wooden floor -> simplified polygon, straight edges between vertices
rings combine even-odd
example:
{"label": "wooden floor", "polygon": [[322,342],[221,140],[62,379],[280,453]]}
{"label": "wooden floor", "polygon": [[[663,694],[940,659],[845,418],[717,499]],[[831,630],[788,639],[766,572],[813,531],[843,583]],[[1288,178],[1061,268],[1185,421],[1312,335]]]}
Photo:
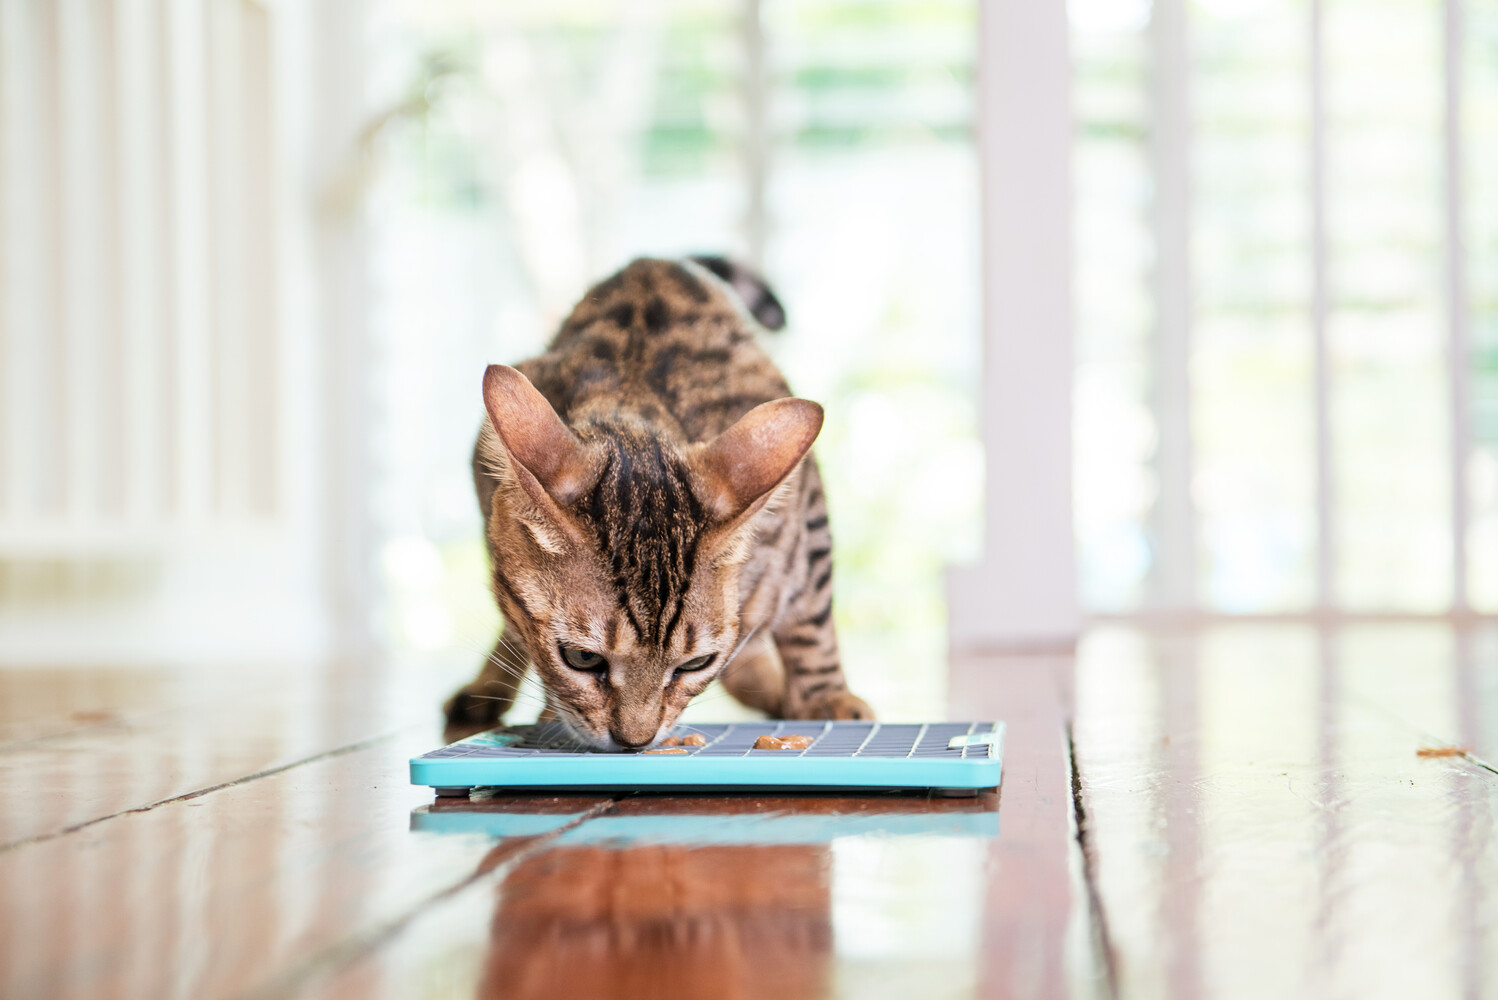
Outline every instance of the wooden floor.
{"label": "wooden floor", "polygon": [[[406,783],[405,760],[440,743],[437,682],[371,668],[281,671],[0,670],[0,998],[227,997],[1030,997],[1498,997],[1498,796],[1498,629],[1406,624],[1342,626],[1234,625],[1171,634],[1105,626],[1086,635],[1076,657],[985,657],[952,665],[951,715],[1009,721],[1003,790],[973,801],[902,797],[499,797],[451,806]],[[1467,756],[1426,758],[1419,749],[1469,747]]]}

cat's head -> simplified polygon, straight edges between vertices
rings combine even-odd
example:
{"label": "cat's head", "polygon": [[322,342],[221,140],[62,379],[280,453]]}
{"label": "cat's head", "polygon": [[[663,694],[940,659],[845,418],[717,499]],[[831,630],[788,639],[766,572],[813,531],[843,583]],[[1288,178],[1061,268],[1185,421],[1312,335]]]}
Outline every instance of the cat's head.
{"label": "cat's head", "polygon": [[622,416],[568,427],[538,390],[519,371],[494,364],[485,373],[484,392],[497,467],[488,471],[498,479],[488,520],[490,548],[495,555],[493,589],[510,628],[520,633],[552,707],[581,740],[601,750],[648,746],[671,729],[684,706],[725,668],[754,624],[739,622],[739,570],[749,555],[756,518],[791,480],[822,426],[822,408],[814,402],[789,397],[759,405],[711,442],[681,446],[642,421]]}

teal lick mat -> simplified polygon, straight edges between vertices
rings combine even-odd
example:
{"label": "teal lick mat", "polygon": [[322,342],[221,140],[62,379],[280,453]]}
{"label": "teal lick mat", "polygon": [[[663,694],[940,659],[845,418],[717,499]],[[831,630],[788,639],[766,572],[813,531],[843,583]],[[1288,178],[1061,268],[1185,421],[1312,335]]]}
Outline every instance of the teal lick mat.
{"label": "teal lick mat", "polygon": [[[671,736],[701,736],[705,746],[681,748],[683,753],[604,753],[577,749],[559,723],[493,729],[410,760],[412,784],[455,789],[489,786],[509,788],[691,789],[898,788],[979,789],[997,787],[1001,779],[1002,722],[898,723],[762,720],[727,724],[680,725]],[[812,737],[805,750],[755,750],[753,744],[764,735]]]}

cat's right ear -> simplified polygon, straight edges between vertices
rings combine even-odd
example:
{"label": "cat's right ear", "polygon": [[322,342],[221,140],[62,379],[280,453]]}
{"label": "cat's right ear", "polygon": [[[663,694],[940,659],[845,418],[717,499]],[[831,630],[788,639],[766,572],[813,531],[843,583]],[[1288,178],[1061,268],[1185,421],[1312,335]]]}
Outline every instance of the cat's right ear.
{"label": "cat's right ear", "polygon": [[566,507],[588,487],[589,464],[581,442],[563,422],[551,405],[521,372],[504,365],[489,365],[484,374],[483,395],[489,420],[515,467],[516,479],[533,501],[545,507],[553,503]]}

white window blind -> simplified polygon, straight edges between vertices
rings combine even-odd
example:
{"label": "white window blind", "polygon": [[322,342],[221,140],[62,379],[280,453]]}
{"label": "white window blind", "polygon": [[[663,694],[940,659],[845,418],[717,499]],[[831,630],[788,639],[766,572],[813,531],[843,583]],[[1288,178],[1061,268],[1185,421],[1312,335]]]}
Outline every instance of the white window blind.
{"label": "white window blind", "polygon": [[271,93],[270,14],[257,2],[6,0],[0,4],[0,352],[0,558],[96,556],[115,550],[149,550],[209,526],[262,524],[275,519],[282,508],[280,343],[273,245],[276,241]]}
{"label": "white window blind", "polygon": [[1073,3],[1078,233],[1077,521],[1084,600],[1094,612],[1436,614],[1498,611],[1498,390],[1498,320],[1492,283],[1495,219],[1491,169],[1498,73],[1492,4],[1417,0],[1157,0],[1152,4]]}

